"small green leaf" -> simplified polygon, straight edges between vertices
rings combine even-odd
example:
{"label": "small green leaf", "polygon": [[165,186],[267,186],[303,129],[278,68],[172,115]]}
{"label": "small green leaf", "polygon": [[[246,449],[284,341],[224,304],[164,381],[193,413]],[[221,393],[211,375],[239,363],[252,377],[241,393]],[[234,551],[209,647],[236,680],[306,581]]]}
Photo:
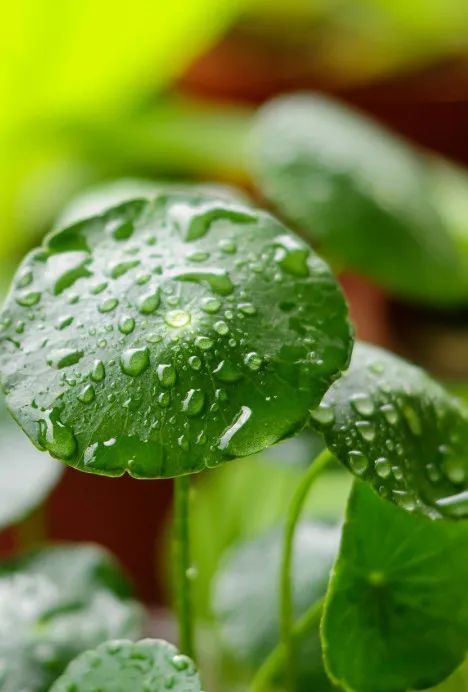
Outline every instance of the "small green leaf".
{"label": "small green leaf", "polygon": [[75,690],[81,692],[151,692],[201,692],[200,678],[191,659],[178,653],[177,649],[166,641],[154,639],[147,639],[137,642],[118,640],[105,642],[95,649],[84,653],[70,663],[64,674],[53,685],[50,692],[68,692]]}
{"label": "small green leaf", "polygon": [[420,511],[433,517],[444,516],[456,518],[468,516],[468,410],[463,402],[452,396],[420,369],[379,348],[359,342],[354,351],[349,370],[328,391],[318,409],[312,413],[313,426],[322,431],[328,446],[335,456],[357,476],[369,482],[381,496],[394,502],[409,511]]}
{"label": "small green leaf", "polygon": [[410,514],[391,504],[382,501],[362,483],[357,482],[350,498],[340,551],[331,581],[322,624],[322,638],[327,668],[333,679],[347,691],[360,692],[403,692],[408,689],[422,689],[440,682],[463,661],[468,642],[468,528],[465,523],[434,522],[426,517]]}
{"label": "small green leaf", "polygon": [[83,651],[110,638],[119,637],[137,637],[141,634],[142,614],[138,604],[130,598],[131,591],[117,564],[104,550],[92,545],[65,545],[36,550],[0,563],[0,658],[2,662],[0,670],[0,687],[3,692],[17,692],[22,689],[31,692],[45,692],[71,659]]}
{"label": "small green leaf", "polygon": [[0,529],[16,522],[23,518],[36,507],[42,503],[61,478],[64,468],[58,463],[46,458],[34,449],[26,440],[5,410],[3,404],[0,400]]}
{"label": "small green leaf", "polygon": [[[220,624],[220,633],[225,645],[237,659],[253,666],[260,663],[278,643],[279,635],[277,596],[282,545],[282,531],[276,529],[233,548],[227,555],[214,582],[213,608]],[[295,539],[294,554],[293,587],[295,615],[298,619],[313,604],[325,594],[331,569],[338,547],[340,532],[336,526],[303,521],[300,525]],[[298,643],[298,677],[301,690],[327,690],[333,688],[323,669],[318,629],[307,633]]]}
{"label": "small green leaf", "polygon": [[302,94],[278,98],[260,110],[251,138],[252,166],[259,188],[276,208],[341,263],[358,271],[398,294],[424,302],[447,303],[463,300],[466,296],[461,268],[451,236],[445,229],[431,202],[431,188],[424,160],[397,138],[366,118],[324,97]]}
{"label": "small green leaf", "polygon": [[[68,464],[86,471],[117,476],[127,471],[135,477],[165,477],[198,471],[236,457],[249,455],[293,434],[307,422],[309,409],[317,405],[327,388],[348,362],[351,337],[343,296],[327,265],[271,215],[241,204],[198,195],[166,194],[149,201],[134,200],[48,236],[42,247],[29,254],[18,271],[2,317],[0,368],[8,406],[33,442]],[[26,326],[19,335],[14,325],[21,319]]]}

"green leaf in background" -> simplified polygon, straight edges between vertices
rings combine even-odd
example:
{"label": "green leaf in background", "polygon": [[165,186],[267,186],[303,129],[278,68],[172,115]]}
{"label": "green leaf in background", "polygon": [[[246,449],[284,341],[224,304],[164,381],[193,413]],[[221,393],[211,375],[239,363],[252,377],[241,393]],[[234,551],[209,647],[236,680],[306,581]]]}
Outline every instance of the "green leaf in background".
{"label": "green leaf in background", "polygon": [[82,692],[154,692],[165,692],[170,689],[174,692],[201,692],[200,678],[191,659],[184,655],[179,654],[174,646],[163,640],[146,639],[138,642],[123,640],[105,642],[95,649],[84,653],[71,662],[64,674],[53,685],[50,692],[69,692],[75,690]]}
{"label": "green leaf in background", "polygon": [[74,113],[99,114],[134,103],[153,90],[166,86],[200,52],[204,49],[236,18],[244,3],[237,0],[175,0],[170,4],[136,0],[131,6],[119,0],[83,0],[79,3],[64,3],[54,0],[45,8],[39,0],[20,0],[13,6],[3,6],[0,37],[2,63],[6,69],[2,73],[2,95],[12,108],[1,111],[0,121],[13,122],[19,116],[50,116]]}
{"label": "green leaf in background", "polygon": [[447,392],[422,370],[383,350],[363,343],[357,343],[348,372],[328,390],[320,406],[312,415],[313,425],[323,433],[327,445],[336,457],[356,475],[369,482],[382,497],[393,501],[408,511],[419,511],[434,517],[443,515],[454,518],[468,516],[468,411],[464,403]]}
{"label": "green leaf in background", "polygon": [[136,199],[151,199],[159,194],[166,193],[191,194],[195,193],[227,201],[248,202],[246,196],[239,190],[228,186],[215,183],[193,183],[158,181],[143,179],[131,178],[127,179],[120,179],[94,186],[83,191],[70,201],[56,222],[55,227],[59,229],[90,217],[101,214],[111,207]]}
{"label": "green leaf in background", "polygon": [[348,363],[351,339],[344,298],[327,265],[271,215],[240,204],[200,195],[166,194],[148,202],[138,199],[48,236],[42,247],[30,253],[19,269],[2,317],[0,368],[10,410],[35,444],[80,470],[116,476],[126,473],[145,478],[176,476],[257,452],[298,431],[308,420],[310,408],[318,404],[327,388]]}
{"label": "green leaf in background", "polygon": [[468,644],[468,527],[466,523],[436,522],[422,516],[409,514],[392,504],[382,501],[363,483],[357,482],[350,498],[340,551],[329,588],[322,625],[322,638],[328,673],[348,692],[402,692],[406,690],[426,688],[442,680],[463,661]]}
{"label": "green leaf in background", "polygon": [[45,692],[71,659],[80,653],[110,638],[123,637],[135,638],[141,635],[142,615],[140,607],[131,597],[131,590],[119,567],[107,552],[94,545],[64,545],[55,547],[48,547],[5,560],[0,565],[0,689],[4,692],[17,692],[22,689],[31,692]]}
{"label": "green leaf in background", "polygon": [[467,296],[454,244],[431,202],[431,188],[424,160],[407,145],[368,119],[325,97],[301,94],[277,98],[260,110],[250,138],[250,162],[259,188],[276,209],[340,263],[369,277],[398,295],[423,302],[446,304],[463,301]]}
{"label": "green leaf in background", "polygon": [[4,409],[3,402],[0,402],[0,530],[22,519],[45,500],[48,495],[59,481],[63,472],[63,466],[39,453],[25,438],[20,432],[17,426]]}
{"label": "green leaf in background", "polygon": [[[277,595],[283,536],[282,531],[276,529],[234,548],[228,552],[214,583],[213,608],[220,624],[221,638],[234,657],[253,667],[261,662],[279,642]],[[340,532],[336,526],[302,521],[295,537],[294,554],[293,587],[295,615],[298,619],[305,611],[325,594],[332,565],[338,548]],[[299,689],[320,692],[333,688],[323,669],[318,627],[297,641],[298,651],[297,657]]]}
{"label": "green leaf in background", "polygon": [[[83,148],[89,147],[87,128],[113,129],[124,121],[127,128],[133,129],[133,118],[141,113],[142,106],[179,76],[195,57],[207,49],[235,20],[249,0],[175,0],[169,3],[137,0],[131,5],[121,0],[81,0],[77,2],[19,0],[13,4],[2,4],[0,12],[0,91],[3,106],[0,110],[0,148],[3,166],[0,175],[0,257],[6,257],[18,248],[19,239],[27,233],[42,231],[41,223],[55,210],[53,200],[62,198],[88,180],[98,179],[109,162],[92,154],[87,158],[82,156]],[[127,148],[121,137],[118,146],[119,152]],[[74,133],[67,132],[67,124],[75,124]]]}
{"label": "green leaf in background", "polygon": [[431,198],[441,217],[447,230],[451,235],[456,246],[458,255],[463,267],[463,275],[465,279],[465,285],[468,285],[468,172],[462,168],[436,157],[430,157],[428,162],[431,186]]}

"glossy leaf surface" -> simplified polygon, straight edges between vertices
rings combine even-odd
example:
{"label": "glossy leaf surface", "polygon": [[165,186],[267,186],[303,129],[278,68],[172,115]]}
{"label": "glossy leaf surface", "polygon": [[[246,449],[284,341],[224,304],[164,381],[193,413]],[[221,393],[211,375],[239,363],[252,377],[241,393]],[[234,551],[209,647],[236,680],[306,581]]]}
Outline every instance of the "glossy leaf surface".
{"label": "glossy leaf surface", "polygon": [[0,528],[4,528],[23,518],[45,499],[61,478],[63,468],[59,463],[48,458],[41,454],[31,446],[10,417],[4,409],[3,401],[0,405]]}
{"label": "glossy leaf surface", "polygon": [[58,229],[103,213],[109,208],[139,198],[149,199],[161,193],[196,194],[211,196],[228,201],[234,201],[247,202],[246,198],[240,190],[216,183],[204,183],[194,184],[179,182],[155,181],[149,179],[129,178],[124,178],[94,186],[82,192],[72,199],[66,207],[55,224]]}
{"label": "glossy leaf surface", "polygon": [[339,262],[371,278],[395,293],[424,302],[447,303],[460,301],[467,297],[454,243],[431,203],[431,189],[424,159],[403,142],[366,118],[327,98],[304,94],[280,97],[260,110],[251,138],[252,168],[260,189],[280,212]]}
{"label": "glossy leaf surface", "polygon": [[[235,657],[254,666],[262,661],[279,641],[278,604],[278,584],[283,532],[276,529],[233,548],[227,555],[214,584],[214,610],[219,620],[222,639]],[[299,527],[296,537],[294,550],[293,588],[295,617],[299,618],[307,609],[325,594],[331,569],[338,547],[340,532],[336,526],[305,521]],[[298,678],[301,690],[328,690],[332,687],[323,669],[318,628],[306,634],[298,643]]]}
{"label": "glossy leaf surface", "polygon": [[367,481],[384,497],[411,511],[417,510],[435,517],[443,515],[454,518],[466,517],[468,513],[468,412],[465,404],[448,393],[422,370],[383,350],[363,343],[358,343],[355,348],[349,369],[342,378],[329,389],[319,408],[312,413],[313,424],[321,430],[330,449],[355,475]]}
{"label": "glossy leaf surface", "polygon": [[329,385],[347,364],[351,338],[343,296],[327,265],[273,217],[250,207],[194,195],[162,195],[151,201],[135,200],[53,234],[22,262],[3,314],[0,353],[0,368],[10,410],[34,443],[70,465],[86,471],[117,476],[127,471],[135,477],[164,477],[197,471],[225,460],[254,453],[294,433],[308,420],[308,410],[319,402]]}
{"label": "glossy leaf surface", "polygon": [[141,634],[142,614],[139,605],[131,599],[131,591],[118,566],[105,551],[93,545],[64,545],[34,551],[0,563],[0,659],[2,663],[0,674],[0,689],[4,692],[17,692],[22,689],[31,692],[45,692],[71,659],[83,651],[110,638],[121,637],[137,637]]}
{"label": "glossy leaf surface", "polygon": [[137,642],[122,640],[105,642],[95,649],[82,654],[70,664],[65,672],[51,688],[51,692],[69,692],[75,690],[82,692],[159,692],[170,690],[174,692],[201,692],[201,683],[194,664],[189,657],[179,654],[174,646],[163,640],[147,639]]}
{"label": "glossy leaf surface", "polygon": [[328,670],[343,689],[358,692],[403,692],[409,689],[424,689],[441,681],[463,661],[468,642],[468,527],[466,523],[436,522],[422,516],[412,515],[389,503],[381,501],[364,483],[357,483],[350,498],[340,551],[332,578],[322,623],[322,637]]}

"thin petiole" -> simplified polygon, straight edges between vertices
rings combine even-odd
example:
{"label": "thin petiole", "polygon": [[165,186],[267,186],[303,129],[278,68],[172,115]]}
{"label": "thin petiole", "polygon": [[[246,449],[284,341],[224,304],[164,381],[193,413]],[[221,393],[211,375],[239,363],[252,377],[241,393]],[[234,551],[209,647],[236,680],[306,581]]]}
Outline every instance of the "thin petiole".
{"label": "thin petiole", "polygon": [[175,575],[175,588],[176,606],[179,629],[179,647],[182,653],[195,659],[193,615],[192,614],[191,589],[190,569],[191,565],[190,556],[189,509],[190,476],[181,476],[174,479],[174,536],[173,540]]}
{"label": "thin petiole", "polygon": [[280,576],[280,640],[284,648],[286,681],[287,689],[294,692],[295,688],[295,650],[292,632],[293,626],[293,620],[292,571],[294,540],[297,527],[307,495],[312,485],[323,470],[333,458],[329,450],[325,448],[312,463],[301,480],[290,504],[286,520]]}

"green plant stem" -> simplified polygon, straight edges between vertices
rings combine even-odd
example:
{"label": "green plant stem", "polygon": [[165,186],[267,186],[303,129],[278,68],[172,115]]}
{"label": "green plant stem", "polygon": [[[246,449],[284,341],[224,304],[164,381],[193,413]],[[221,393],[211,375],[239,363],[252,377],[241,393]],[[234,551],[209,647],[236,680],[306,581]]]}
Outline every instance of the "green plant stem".
{"label": "green plant stem", "polygon": [[310,466],[301,480],[290,504],[286,520],[280,576],[280,639],[284,647],[285,657],[285,666],[287,689],[294,692],[295,688],[295,652],[292,634],[293,622],[293,598],[292,571],[294,540],[299,519],[309,491],[316,479],[331,460],[332,456],[328,449],[324,449]]}
{"label": "green plant stem", "polygon": [[[281,641],[270,653],[256,673],[250,687],[250,692],[265,692],[269,687],[270,682],[279,670],[285,659],[285,649],[284,645]],[[295,624],[292,630],[293,639],[298,639],[305,633],[315,626],[319,624],[324,604],[324,597],[311,606]]]}
{"label": "green plant stem", "polygon": [[179,629],[179,647],[181,652],[195,659],[192,610],[190,572],[190,546],[189,523],[189,506],[190,476],[180,476],[174,480],[174,555],[176,607]]}

